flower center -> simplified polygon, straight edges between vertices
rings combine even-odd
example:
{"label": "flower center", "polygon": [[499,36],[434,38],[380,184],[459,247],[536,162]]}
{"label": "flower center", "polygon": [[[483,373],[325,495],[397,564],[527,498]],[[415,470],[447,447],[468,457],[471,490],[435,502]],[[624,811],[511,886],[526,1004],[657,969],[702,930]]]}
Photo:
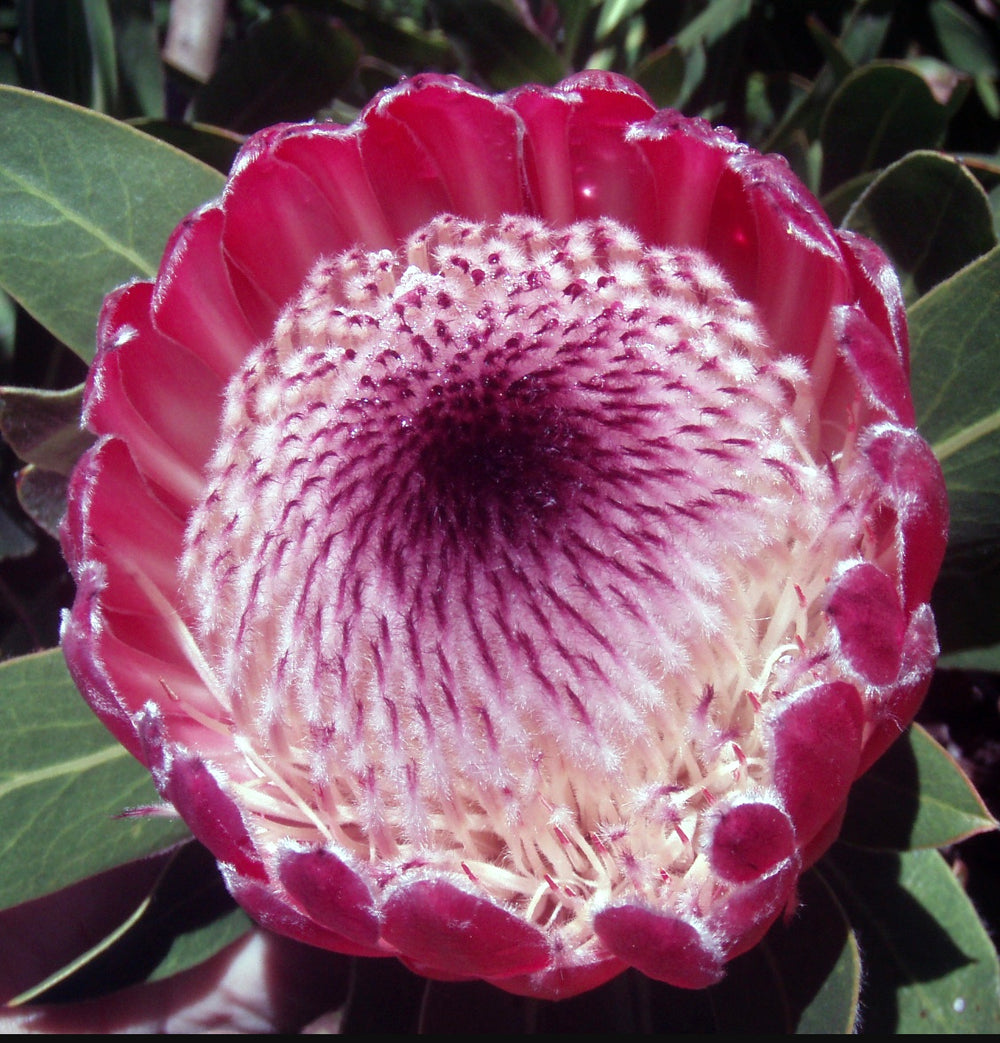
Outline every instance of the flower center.
{"label": "flower center", "polygon": [[256,805],[275,835],[327,839],[388,866],[426,860],[483,879],[542,919],[621,885],[658,889],[691,871],[700,816],[714,800],[760,782],[764,761],[756,715],[794,669],[812,669],[826,632],[818,602],[828,570],[854,534],[829,523],[837,499],[826,468],[808,448],[812,406],[808,378],[797,362],[771,358],[753,310],[697,252],[648,248],[615,222],[595,221],[556,230],[523,216],[479,226],[445,216],[428,224],[397,252],[353,252],[319,263],[273,332],[232,381],[204,497],[190,520],[182,571],[204,653],[261,781]]}

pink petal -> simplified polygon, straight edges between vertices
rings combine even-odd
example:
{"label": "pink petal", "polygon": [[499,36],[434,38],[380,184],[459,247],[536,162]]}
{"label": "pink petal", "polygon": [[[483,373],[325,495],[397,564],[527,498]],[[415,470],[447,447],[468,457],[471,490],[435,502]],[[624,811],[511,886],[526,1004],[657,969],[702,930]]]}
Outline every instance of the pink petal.
{"label": "pink petal", "polygon": [[411,961],[450,975],[491,978],[500,978],[539,970],[547,964],[550,955],[547,941],[540,931],[489,900],[476,896],[445,880],[420,880],[394,889],[385,902],[383,938]]}
{"label": "pink petal", "polygon": [[852,566],[831,581],[826,610],[837,632],[841,651],[852,668],[871,684],[888,684],[898,677],[902,661],[902,653],[908,618],[901,605],[894,581],[876,565],[864,562]]}
{"label": "pink petal", "polygon": [[863,448],[881,482],[880,492],[885,502],[895,515],[898,532],[899,555],[902,561],[905,608],[910,611],[929,599],[944,557],[947,539],[949,513],[945,484],[937,458],[927,444],[915,431],[905,428],[884,426],[875,429]]}
{"label": "pink petal", "polygon": [[168,736],[161,714],[147,713],[140,722],[139,729],[145,752],[145,760],[150,766],[160,792],[171,802],[199,840],[207,846],[219,861],[231,865],[241,874],[260,879],[266,879],[265,870],[236,803],[226,792],[216,775],[216,771],[197,755],[193,755],[176,746],[174,737]]}
{"label": "pink petal", "polygon": [[295,910],[272,884],[234,871],[230,866],[222,865],[221,869],[228,888],[235,900],[264,928],[320,948],[350,956],[374,957],[391,955],[381,949],[359,943],[330,931]]}
{"label": "pink petal", "polygon": [[505,213],[523,212],[526,202],[522,185],[520,129],[514,113],[495,98],[481,94],[456,78],[429,75],[413,77],[364,113],[362,152],[377,197],[381,199],[394,227],[410,231],[436,213],[449,212],[479,220],[493,220]]}
{"label": "pink petal", "polygon": [[590,73],[563,82],[558,93],[530,87],[510,94],[510,101],[526,124],[525,162],[531,194],[542,217],[556,225],[603,215],[610,216],[647,237],[655,235],[656,187],[648,161],[628,136],[632,125],[653,116],[654,110],[646,97],[636,92],[633,85],[623,88],[621,80]]}
{"label": "pink petal", "polygon": [[137,282],[107,297],[98,329],[99,352],[88,377],[84,420],[95,433],[117,435],[127,444],[140,472],[164,493],[164,502],[183,516],[200,494],[203,482],[201,471],[214,443],[220,404],[221,386],[218,377],[185,350],[164,340],[151,326],[149,312],[152,284]]}
{"label": "pink petal", "polygon": [[360,876],[334,853],[322,848],[306,851],[289,850],[282,858],[278,868],[279,879],[290,895],[308,915],[313,920],[337,934],[361,945],[373,946],[379,938],[380,927],[371,892]]}
{"label": "pink petal", "polygon": [[783,800],[785,809],[795,828],[797,842],[800,847],[808,843],[837,811],[857,773],[866,710],[857,689],[844,681],[834,681],[804,690],[778,704],[772,727],[774,779]]}
{"label": "pink petal", "polygon": [[895,344],[886,338],[877,326],[856,306],[843,306],[834,309],[834,325],[841,357],[849,372],[849,376],[843,375],[839,378],[846,381],[854,394],[859,391],[876,417],[910,425],[916,423],[907,376]]}
{"label": "pink petal", "polygon": [[831,346],[826,330],[832,305],[848,300],[850,295],[839,245],[823,212],[793,175],[783,159],[742,150],[732,156],[722,177],[711,218],[707,250],[721,264],[738,292],[758,306],[763,323],[781,352],[801,358],[808,364],[819,388],[825,383],[832,367]]}
{"label": "pink petal", "polygon": [[602,910],[594,918],[594,931],[612,953],[651,978],[682,988],[699,989],[717,983],[724,975],[722,958],[692,924],[673,915],[634,905],[619,905]]}
{"label": "pink petal", "polygon": [[164,336],[192,352],[224,380],[238,368],[255,343],[269,335],[274,316],[257,312],[247,316],[236,296],[221,247],[221,238],[224,216],[220,206],[213,205],[193,214],[178,227],[167,246],[153,293],[152,306],[153,325]]}
{"label": "pink petal", "polygon": [[709,857],[713,868],[722,878],[739,884],[755,880],[769,872],[780,863],[792,857],[795,851],[795,833],[787,815],[773,805],[764,803],[748,803],[738,805],[723,813],[713,833]]}
{"label": "pink petal", "polygon": [[909,354],[905,304],[896,272],[881,249],[871,240],[847,230],[837,230],[836,234],[842,248],[844,258],[853,277],[853,285],[861,310],[880,327],[883,333],[894,345],[905,372],[909,373]]}
{"label": "pink petal", "polygon": [[652,172],[657,196],[655,219],[652,212],[646,221],[656,221],[650,232],[650,241],[680,247],[704,248],[708,240],[716,194],[730,155],[736,148],[734,139],[727,131],[712,129],[705,121],[688,119],[673,111],[663,111],[631,129],[630,138],[638,150],[644,154]]}
{"label": "pink petal", "polygon": [[336,255],[352,245],[327,198],[301,170],[283,159],[279,141],[275,141],[252,162],[245,164],[230,182],[224,200],[225,219],[222,243],[229,264],[239,268],[250,284],[259,290],[276,312],[297,294],[305,277],[321,257]]}

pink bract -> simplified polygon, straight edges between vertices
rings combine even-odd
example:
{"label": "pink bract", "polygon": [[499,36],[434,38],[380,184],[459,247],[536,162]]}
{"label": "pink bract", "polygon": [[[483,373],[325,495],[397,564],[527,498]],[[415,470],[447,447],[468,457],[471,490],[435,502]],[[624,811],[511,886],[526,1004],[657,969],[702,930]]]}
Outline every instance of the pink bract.
{"label": "pink bract", "polygon": [[834,228],[782,160],[740,145],[730,133],[655,107],[632,82],[588,72],[550,89],[529,86],[494,98],[453,77],[419,76],[376,98],[354,126],[277,125],[246,142],[222,196],[185,220],[168,243],[158,279],[119,288],[104,303],[85,419],[100,438],[74,472],[62,543],[79,589],[62,637],[73,678],[106,726],[151,771],[159,790],[215,855],[233,895],[265,927],[347,954],[395,956],[431,978],[483,978],[513,992],[558,998],[597,986],[629,966],[681,987],[706,987],[793,902],[797,878],[835,839],[850,786],[913,718],[938,650],[928,598],[944,552],[948,512],[939,467],[913,426],[903,302],[893,270],[873,243]]}

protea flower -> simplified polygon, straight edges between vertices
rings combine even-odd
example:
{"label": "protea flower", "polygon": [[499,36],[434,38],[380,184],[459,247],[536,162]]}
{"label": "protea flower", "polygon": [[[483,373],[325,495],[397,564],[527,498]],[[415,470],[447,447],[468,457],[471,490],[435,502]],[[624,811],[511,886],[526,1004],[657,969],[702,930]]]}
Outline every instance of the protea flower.
{"label": "protea flower", "polygon": [[375,99],[354,126],[284,125],[256,134],[243,149],[222,197],[186,219],[168,245],[157,281],[131,283],[106,299],[86,401],[86,421],[101,438],[74,473],[63,542],[79,589],[62,638],[74,679],[109,728],[151,771],[161,793],[216,856],[233,895],[262,925],[338,952],[394,956],[431,978],[483,978],[513,992],[560,998],[595,986],[630,966],[678,986],[707,986],[793,902],[797,878],[834,840],[850,786],[913,717],[938,650],[928,598],[945,548],[946,507],[939,467],[914,428],[902,297],[887,260],[871,242],[834,229],[783,161],[740,145],[730,133],[655,107],[632,82],[588,72],[551,89],[527,87],[494,98],[453,77],[420,76]]}

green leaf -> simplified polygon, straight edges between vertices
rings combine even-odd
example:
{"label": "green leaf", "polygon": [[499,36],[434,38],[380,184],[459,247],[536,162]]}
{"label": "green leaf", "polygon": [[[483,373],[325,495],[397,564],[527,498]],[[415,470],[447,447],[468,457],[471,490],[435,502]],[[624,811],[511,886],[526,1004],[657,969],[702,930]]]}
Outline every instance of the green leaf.
{"label": "green leaf", "polygon": [[156,816],[115,817],[127,809],[159,802],[147,771],[114,741],[77,692],[58,649],[0,663],[0,820],[5,824],[0,840],[0,908],[20,903],[58,889],[104,869],[158,851],[190,835],[178,819]]}
{"label": "green leaf", "polygon": [[824,156],[823,191],[828,191],[840,183],[859,174],[885,166],[914,150],[936,148],[942,141],[947,128],[950,109],[936,99],[924,77],[902,63],[874,62],[860,68],[846,78],[834,94],[825,113],[820,133]]}
{"label": "green leaf", "polygon": [[162,118],[165,114],[165,79],[154,12],[148,0],[110,0],[115,30],[115,43],[119,77],[120,109],[117,115],[138,115],[151,118]]}
{"label": "green leaf", "polygon": [[354,74],[361,52],[359,41],[342,26],[323,16],[290,8],[276,12],[271,18],[256,25],[239,45],[226,52],[216,72],[195,98],[194,111],[197,120],[247,134],[278,122],[311,119],[341,91]]}
{"label": "green leaf", "polygon": [[678,46],[670,44],[651,52],[635,69],[635,79],[648,93],[657,106],[663,108],[677,105],[686,79],[686,59]]}
{"label": "green leaf", "polygon": [[934,850],[913,851],[901,854],[869,852],[838,844],[816,867],[845,907],[858,934],[865,967],[862,1007],[865,1032],[878,1034],[939,1033],[991,1034],[1000,1030],[1000,967],[992,944],[973,907],[944,859]]}
{"label": "green leaf", "polygon": [[597,43],[602,43],[609,37],[630,17],[645,5],[646,0],[604,0],[600,7],[594,33],[594,38]]}
{"label": "green leaf", "polygon": [[984,27],[971,16],[950,0],[932,0],[929,6],[929,14],[939,38],[944,55],[950,64],[957,68],[974,75],[984,74],[995,78],[1000,72],[995,49]]}
{"label": "green leaf", "polygon": [[955,760],[918,725],[913,725],[852,788],[841,836],[842,840],[871,849],[900,851],[944,846],[995,828],[997,824],[976,791]]}
{"label": "green leaf", "polygon": [[886,252],[901,278],[905,298],[910,303],[939,283],[997,245],[988,198],[978,182],[958,160],[937,152],[919,151],[910,154],[885,169],[864,192],[846,215],[843,225],[876,241]]}
{"label": "green leaf", "polygon": [[81,428],[83,385],[68,390],[58,391],[0,386],[0,433],[21,460],[67,476],[80,456],[94,441],[94,436]]}
{"label": "green leaf", "polygon": [[18,500],[27,516],[54,539],[59,540],[59,528],[66,511],[69,481],[66,475],[29,464],[18,472],[16,483]]}
{"label": "green leaf", "polygon": [[154,277],[167,238],[183,216],[220,192],[223,180],[217,172],[165,144],[108,118],[41,95],[9,87],[0,87],[0,284],[52,332],[87,362],[93,357],[95,327],[103,295],[133,277]]}
{"label": "green leaf", "polygon": [[17,558],[26,556],[34,551],[37,545],[35,538],[27,531],[23,524],[0,506],[0,561],[12,558]]}
{"label": "green leaf", "polygon": [[738,52],[738,40],[751,11],[751,0],[712,0],[676,34],[675,42],[684,60],[684,82],[676,100],[677,105],[690,105],[697,111],[700,103],[723,96],[725,88],[732,76]]}
{"label": "green leaf", "polygon": [[[942,465],[948,488],[951,516],[949,552],[953,555],[977,552],[988,546],[992,552],[1000,551],[1000,365],[1000,246],[926,293],[909,311],[913,393],[921,432],[932,445]],[[975,567],[982,569],[983,561],[978,559]]]}
{"label": "green leaf", "polygon": [[[108,95],[107,32],[109,21],[106,0],[19,0],[18,35],[27,84],[70,102],[104,110],[110,99]],[[114,80],[113,54],[110,73]]]}
{"label": "green leaf", "polygon": [[995,644],[990,646],[969,648],[941,656],[938,663],[939,668],[948,669],[1000,673],[1000,644]]}

